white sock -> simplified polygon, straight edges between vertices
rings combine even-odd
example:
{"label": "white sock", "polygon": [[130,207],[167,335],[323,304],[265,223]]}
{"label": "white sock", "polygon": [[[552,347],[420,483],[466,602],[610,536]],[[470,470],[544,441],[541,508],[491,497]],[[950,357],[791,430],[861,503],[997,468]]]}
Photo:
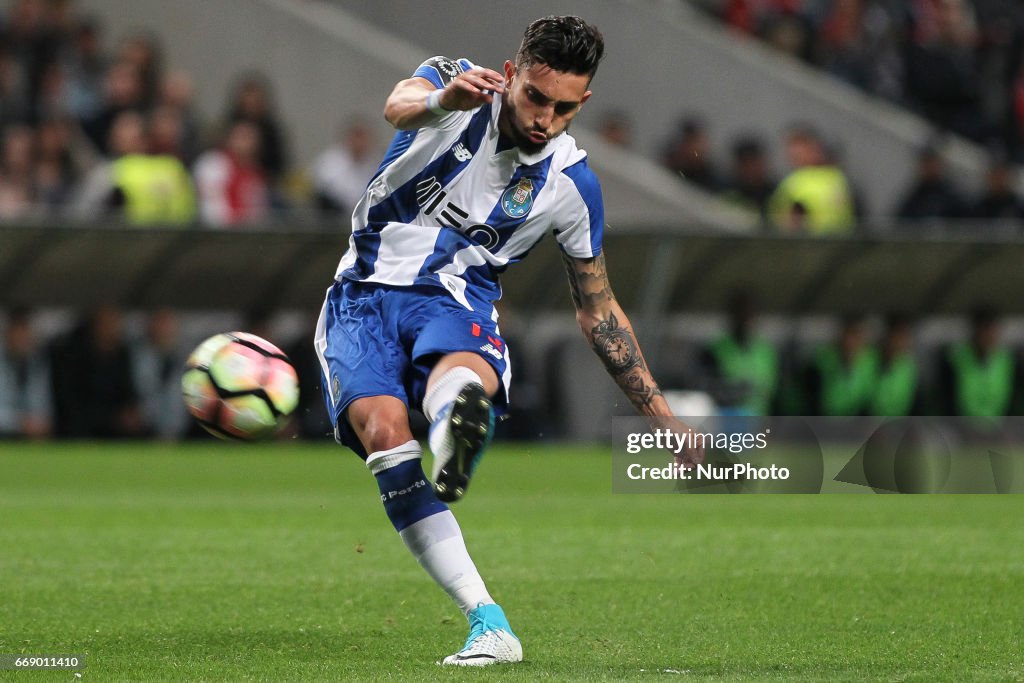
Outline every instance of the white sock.
{"label": "white sock", "polygon": [[431,576],[451,597],[466,615],[481,604],[490,604],[494,603],[468,552],[459,526],[452,513],[447,510],[423,519],[403,529],[400,534],[407,547],[421,565]]}
{"label": "white sock", "polygon": [[469,368],[462,366],[457,366],[446,372],[437,379],[427,391],[423,401],[423,411],[429,421],[434,422],[444,407],[453,402],[463,388],[467,385],[474,382],[483,385],[483,381],[478,374]]}
{"label": "white sock", "polygon": [[410,460],[422,458],[422,451],[419,442],[414,439],[404,444],[385,451],[379,451],[369,454],[365,463],[368,468],[375,475]]}

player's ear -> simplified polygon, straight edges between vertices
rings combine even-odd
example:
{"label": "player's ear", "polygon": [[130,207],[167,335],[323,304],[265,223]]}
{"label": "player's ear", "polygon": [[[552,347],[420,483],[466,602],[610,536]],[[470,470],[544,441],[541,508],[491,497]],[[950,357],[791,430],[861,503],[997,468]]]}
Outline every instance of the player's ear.
{"label": "player's ear", "polygon": [[587,90],[583,95],[580,100],[580,105],[584,104],[591,96],[593,91]]}
{"label": "player's ear", "polygon": [[505,86],[507,87],[511,85],[511,82],[517,70],[515,64],[510,60],[505,60],[504,66]]}

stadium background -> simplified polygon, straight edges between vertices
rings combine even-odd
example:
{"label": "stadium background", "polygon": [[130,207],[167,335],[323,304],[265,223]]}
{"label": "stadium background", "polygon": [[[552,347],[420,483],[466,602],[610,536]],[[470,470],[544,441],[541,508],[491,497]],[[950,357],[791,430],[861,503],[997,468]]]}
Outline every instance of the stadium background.
{"label": "stadium background", "polygon": [[[880,343],[886,314],[906,313],[931,412],[946,412],[941,358],[948,345],[969,340],[971,312],[984,305],[1001,318],[999,345],[1015,360],[1024,344],[1020,214],[982,220],[974,209],[995,159],[1020,160],[1014,110],[1020,30],[1017,2],[760,0],[525,2],[331,2],[315,0],[3,0],[0,4],[0,335],[0,414],[6,436],[77,437],[78,442],[0,440],[0,653],[87,654],[86,680],[452,680],[433,663],[464,638],[465,625],[395,538],[363,466],[328,440],[313,413],[302,413],[309,442],[284,441],[240,448],[218,442],[142,443],[139,435],[178,439],[186,429],[176,383],[183,354],[206,335],[242,327],[301,352],[349,229],[316,197],[316,160],[355,119],[367,122],[377,157],[389,138],[378,111],[391,85],[431,54],[463,55],[495,67],[514,49],[525,22],[547,12],[580,11],[604,29],[609,51],[574,133],[589,152],[606,191],[611,281],[636,323],[657,375],[694,411],[737,398],[706,366],[707,345],[728,329],[728,308],[738,290],[755,295],[759,329],[781,356],[785,376],[797,385],[849,316],[866,315],[868,346]],[[655,496],[612,494],[608,414],[628,411],[576,329],[557,251],[549,240],[506,278],[505,328],[517,350],[516,416],[504,435],[533,441],[495,444],[457,513],[478,564],[526,643],[526,662],[514,670],[472,672],[475,680],[619,680],[678,674],[705,680],[1022,680],[1021,496]],[[857,223],[822,236],[736,206],[730,158],[736,139],[752,133],[761,141],[775,182],[790,171],[783,139],[794,122],[817,129],[861,196]],[[944,25],[959,36],[953,62],[983,86],[968,103],[983,130],[924,105],[907,79],[852,85],[836,77],[859,56],[944,44],[928,34]],[[101,130],[126,109],[179,133],[127,156],[177,158],[190,174],[176,189],[197,198],[191,212],[125,216],[123,206],[146,200],[114,182]],[[270,84],[274,126],[286,141],[287,165],[264,159],[235,177],[263,191],[258,202],[216,200],[226,160],[216,152],[231,121],[235,85],[254,69]],[[114,74],[121,89],[141,73],[115,68],[147,51],[133,36],[158,47],[160,68],[146,72],[148,84],[177,83],[158,103],[104,101]],[[923,192],[932,212],[900,220],[925,146],[946,162],[946,179]],[[694,158],[711,158],[719,181],[708,178]],[[685,137],[704,128],[711,150]],[[24,680],[24,673],[0,671],[0,680]],[[937,119],[961,132],[937,134]]]}
{"label": "stadium background", "polygon": [[[390,137],[378,111],[389,87],[427,54],[467,55],[483,64],[499,65],[529,18],[547,11],[571,11],[573,3],[520,2],[496,15],[472,11],[472,3],[365,3],[240,0],[118,3],[111,0],[9,0],[7,8],[5,141],[59,122],[64,134],[64,184],[46,185],[43,160],[19,204],[17,164],[7,161],[8,200],[1,223],[0,302],[8,311],[26,308],[40,362],[101,306],[125,354],[145,353],[148,314],[162,309],[167,348],[151,349],[166,369],[208,333],[250,325],[300,353],[347,232],[343,212],[324,212],[319,156],[357,126],[373,162]],[[885,315],[909,316],[922,389],[941,393],[945,347],[970,336],[967,314],[982,306],[998,319],[1001,342],[1016,356],[1024,336],[1020,318],[1020,202],[1012,192],[995,219],[971,208],[982,201],[988,165],[1014,159],[1018,120],[999,116],[999,104],[1013,113],[1013,85],[996,78],[1002,97],[969,100],[976,118],[990,122],[970,139],[913,96],[912,75],[905,64],[901,97],[870,93],[721,21],[746,3],[600,2],[587,5],[588,16],[606,32],[609,56],[593,86],[598,96],[583,110],[573,131],[590,154],[607,196],[609,260],[616,291],[636,320],[651,362],[667,389],[688,392],[680,408],[711,411],[716,379],[703,361],[707,345],[727,327],[727,305],[740,290],[754,295],[758,328],[778,350],[787,400],[772,407],[778,412],[817,413],[818,407],[800,398],[805,372],[821,346],[836,340],[843,317],[865,316],[867,345],[881,341]],[[607,438],[609,415],[621,413],[614,387],[578,341],[555,249],[546,244],[506,277],[503,326],[513,345],[521,417],[508,428],[518,437]],[[833,229],[793,229],[763,206],[737,203],[729,151],[740,138],[754,138],[769,168],[762,195],[791,170],[784,139],[793,125],[812,127],[848,180],[857,219]],[[164,151],[193,173],[180,190],[198,205],[183,215],[141,216],[89,191],[119,153],[106,145],[115,115],[136,110],[151,120],[177,109],[177,136]],[[256,171],[264,194],[229,215],[214,215],[217,185],[207,180],[229,123],[245,117],[233,103],[247,77],[266,89],[269,112],[259,124],[264,146]],[[1013,29],[994,41],[991,26],[1014,19],[985,2],[965,5],[948,22],[974,31],[975,77],[987,88],[999,68],[1012,76],[1020,47]],[[887,7],[891,42],[912,45],[936,17],[932,2],[914,4],[854,3],[865,28]],[[762,22],[794,15],[823,37],[846,3],[747,3]],[[924,211],[902,212],[924,148],[947,164],[941,182],[925,189]],[[111,74],[131,59],[142,59],[141,94],[116,101]],[[171,410],[174,379],[167,370],[135,394],[165,396],[147,401],[152,415]],[[180,434],[183,422],[161,427],[145,416],[133,433]],[[684,127],[696,128],[704,141],[687,148]],[[949,403],[939,400],[917,411],[941,413]],[[93,38],[92,54],[81,47],[84,32]],[[309,435],[324,432],[310,416]],[[706,163],[688,168],[687,155]]]}

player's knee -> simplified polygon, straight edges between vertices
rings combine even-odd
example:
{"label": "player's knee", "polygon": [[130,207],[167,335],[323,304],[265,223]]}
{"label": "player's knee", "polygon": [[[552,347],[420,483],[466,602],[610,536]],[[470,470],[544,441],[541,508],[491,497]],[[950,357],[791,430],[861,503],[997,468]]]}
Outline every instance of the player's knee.
{"label": "player's knee", "polygon": [[408,442],[412,437],[405,420],[401,421],[387,416],[371,416],[367,421],[362,432],[362,442],[368,453],[372,453],[392,449]]}
{"label": "player's knee", "polygon": [[356,400],[347,410],[347,419],[368,454],[391,449],[406,443],[413,439],[408,422],[408,413],[405,404],[397,399],[386,397],[372,397]]}

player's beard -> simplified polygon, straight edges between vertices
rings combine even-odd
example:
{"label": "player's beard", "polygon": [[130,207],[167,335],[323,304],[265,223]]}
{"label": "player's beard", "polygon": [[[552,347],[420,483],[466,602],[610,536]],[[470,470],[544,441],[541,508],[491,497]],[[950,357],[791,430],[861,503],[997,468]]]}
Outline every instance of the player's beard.
{"label": "player's beard", "polygon": [[[503,103],[501,115],[504,119],[505,125],[502,130],[512,141],[515,146],[527,154],[536,154],[543,150],[549,141],[546,131],[536,130],[526,131],[521,129],[517,120],[515,107],[506,99]],[[536,132],[545,135],[545,140],[541,142],[534,142],[530,137],[530,132]]]}

